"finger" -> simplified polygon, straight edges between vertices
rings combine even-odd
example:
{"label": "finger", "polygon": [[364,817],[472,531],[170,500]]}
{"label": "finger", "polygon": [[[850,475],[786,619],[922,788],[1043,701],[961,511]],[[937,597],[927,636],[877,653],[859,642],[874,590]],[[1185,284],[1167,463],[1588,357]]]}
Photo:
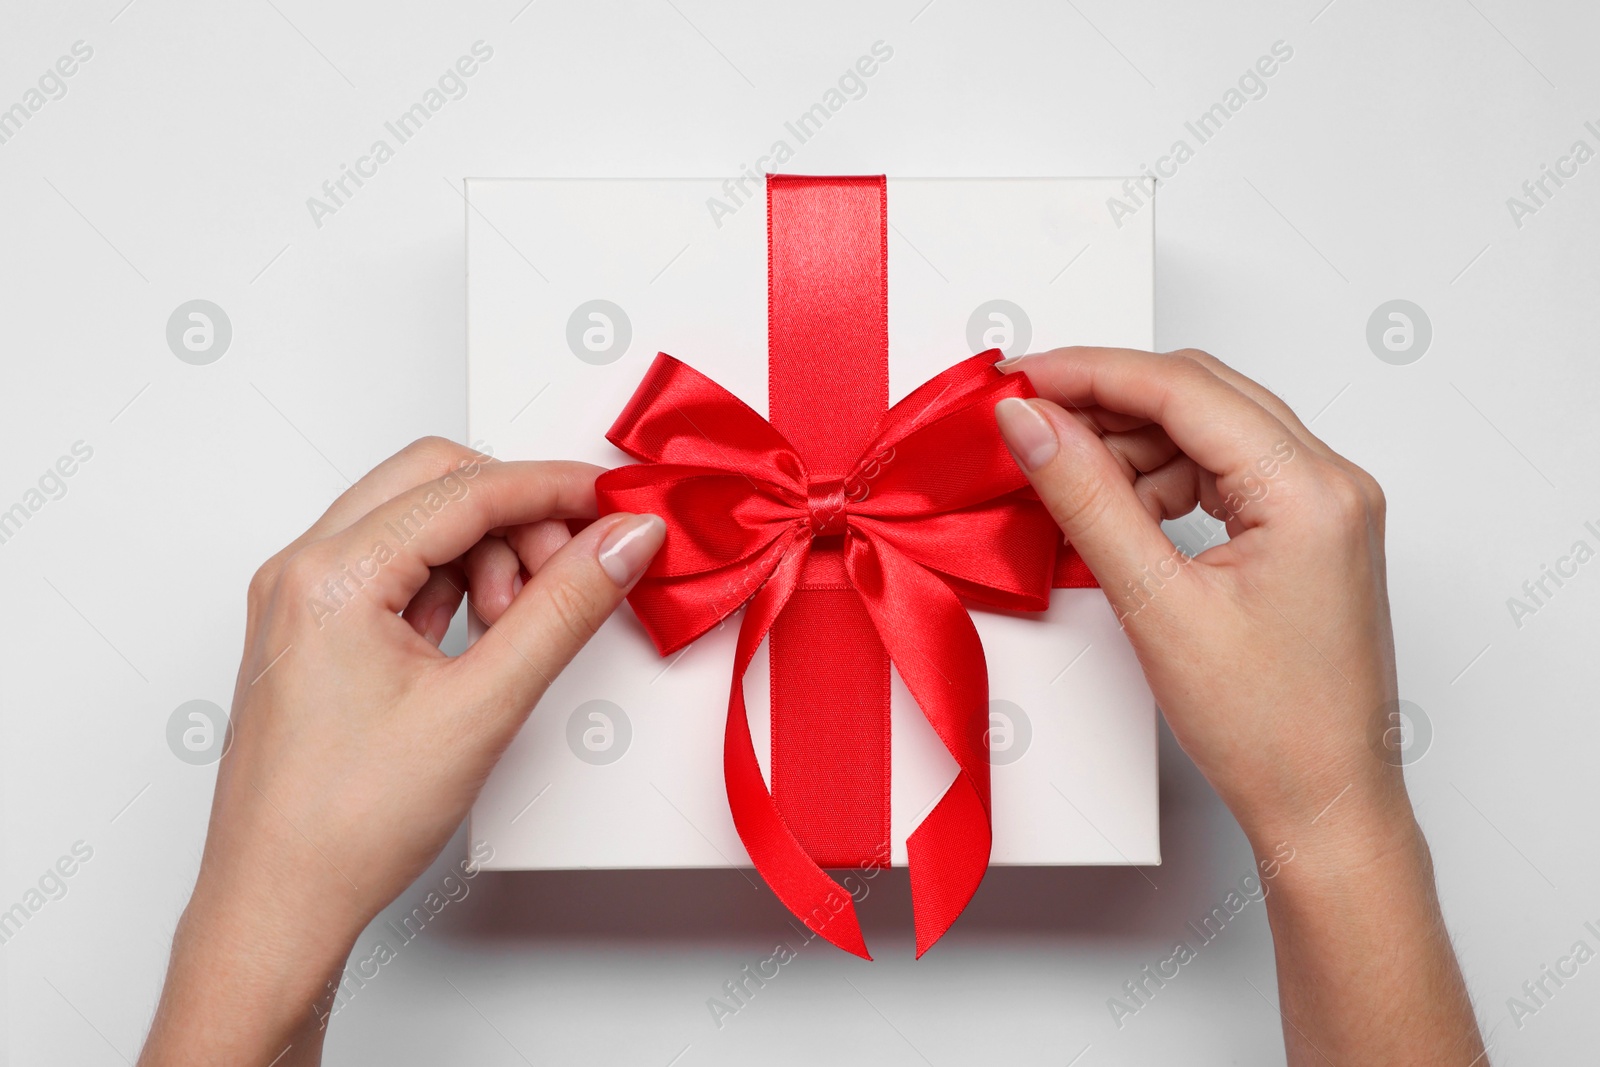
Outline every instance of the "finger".
{"label": "finger", "polygon": [[429,577],[401,614],[417,633],[436,647],[440,645],[461,602],[467,585],[462,564],[459,560],[431,569]]}
{"label": "finger", "polygon": [[1150,425],[1151,420],[1138,416],[1112,411],[1095,404],[1088,404],[1079,406],[1069,406],[1068,410],[1102,434],[1127,431]]}
{"label": "finger", "polygon": [[1307,427],[1289,405],[1274,392],[1209,353],[1194,349],[1185,349],[1173,354],[1193,360],[1270,412],[1311,449],[1328,459],[1337,455]]}
{"label": "finger", "polygon": [[318,539],[339,532],[383,502],[421,484],[477,464],[493,462],[492,458],[468,447],[441,437],[425,437],[413,442],[369,471],[343,492],[307,531],[302,539]]}
{"label": "finger", "polygon": [[[1125,445],[1118,440],[1126,435],[1109,434],[1101,439],[1119,461],[1148,513],[1158,520],[1177,519],[1189,514],[1198,503],[1208,515],[1225,522],[1230,537],[1240,535],[1248,526],[1241,516],[1253,497],[1227,496],[1219,489],[1217,476],[1171,446],[1172,454],[1164,462],[1146,466],[1143,461],[1164,454],[1165,449]],[[1137,468],[1127,457],[1133,453],[1141,461]],[[1257,479],[1255,500],[1259,500],[1261,481]]]}
{"label": "finger", "polygon": [[1206,514],[1227,524],[1229,536],[1237,536],[1245,527],[1238,520],[1235,513],[1229,510],[1224,504],[1223,495],[1217,484],[1216,476],[1202,468],[1199,473],[1200,491],[1200,505]]}
{"label": "finger", "polygon": [[1214,477],[1182,453],[1158,425],[1146,422],[1134,429],[1118,432],[1104,432],[1099,420],[1076,410],[1067,410],[1066,415],[1090,430],[1098,433],[1149,514],[1158,521],[1187,515],[1200,502],[1203,486],[1208,482],[1214,486]]}
{"label": "finger", "polygon": [[586,463],[517,461],[481,465],[469,479],[456,471],[406,491],[378,506],[341,533],[301,550],[319,556],[307,565],[320,564],[333,571],[348,570],[363,576],[367,596],[385,611],[400,611],[426,580],[427,569],[463,555],[491,530],[552,518],[592,517],[595,512],[594,479],[601,469]]}
{"label": "finger", "polygon": [[1126,349],[1068,348],[1021,357],[1013,368],[1027,373],[1039,396],[1068,407],[1092,404],[1159,423],[1179,448],[1224,480],[1247,476],[1263,458],[1280,454],[1295,436],[1271,413],[1191,359]]}
{"label": "finger", "polygon": [[509,606],[522,587],[521,576],[522,565],[516,553],[504,538],[487,535],[468,551],[464,560],[471,607],[486,623],[493,624]]}
{"label": "finger", "polygon": [[1180,518],[1189,514],[1201,500],[1203,470],[1189,457],[1180,454],[1168,462],[1147,473],[1139,473],[1132,483],[1136,495],[1150,516],[1157,521]]}
{"label": "finger", "polygon": [[263,564],[255,577],[268,586],[278,578],[283,563],[310,544],[338,533],[382,502],[406,490],[454,471],[468,477],[473,475],[480,464],[493,461],[491,457],[441,437],[427,437],[415,441],[371,470],[343,492],[314,524]]}
{"label": "finger", "polygon": [[1354,478],[1357,486],[1380,521],[1384,509],[1382,493],[1376,481],[1358,465],[1330,447],[1310,430],[1284,401],[1269,389],[1207,353],[1199,350],[1184,350],[1182,354],[1200,363],[1219,377],[1259,403],[1282,422],[1315,454],[1328,461]]}
{"label": "finger", "polygon": [[665,524],[658,516],[618,513],[595,522],[561,548],[538,570],[510,607],[479,641],[449,667],[457,683],[468,687],[474,706],[492,707],[510,723],[519,723],[552,681],[614,611],[665,540]]}
{"label": "finger", "polygon": [[1098,437],[1050,401],[1009,398],[996,404],[998,426],[1014,456],[1067,538],[1083,558],[1114,604],[1125,586],[1145,568],[1170,555],[1174,549],[1129,482],[1115,458]]}
{"label": "finger", "polygon": [[1161,427],[1151,424],[1134,430],[1101,434],[1102,438],[1108,448],[1127,468],[1131,474],[1146,473],[1155,470],[1182,453]]}
{"label": "finger", "polygon": [[506,533],[507,540],[518,556],[525,574],[529,576],[536,574],[557,551],[573,538],[565,522],[555,520],[545,520],[540,522],[516,527]]}

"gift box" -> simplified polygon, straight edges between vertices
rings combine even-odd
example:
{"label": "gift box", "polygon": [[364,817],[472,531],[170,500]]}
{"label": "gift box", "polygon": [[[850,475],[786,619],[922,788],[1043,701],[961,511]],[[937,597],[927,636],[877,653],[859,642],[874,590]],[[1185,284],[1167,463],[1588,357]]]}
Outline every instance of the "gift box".
{"label": "gift box", "polygon": [[1155,705],[1113,609],[1050,527],[993,434],[992,403],[1028,386],[990,366],[997,358],[1071,343],[1153,348],[1153,201],[1131,211],[1123,179],[771,179],[749,174],[730,180],[468,179],[468,439],[499,458],[569,458],[625,469],[601,480],[607,501],[669,511],[669,545],[633,596],[549,689],[490,778],[471,814],[471,836],[493,850],[485,869],[660,868],[754,865],[795,913],[830,940],[860,954],[847,879],[819,869],[911,865],[920,955],[960,912],[987,864],[1159,864]]}

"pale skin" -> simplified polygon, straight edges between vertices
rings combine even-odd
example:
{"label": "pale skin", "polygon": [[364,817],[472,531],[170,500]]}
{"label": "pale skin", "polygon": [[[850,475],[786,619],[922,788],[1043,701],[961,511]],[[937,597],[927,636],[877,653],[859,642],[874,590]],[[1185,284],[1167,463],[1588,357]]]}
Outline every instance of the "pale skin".
{"label": "pale skin", "polygon": [[[1284,1037],[1290,1064],[1484,1064],[1483,1045],[1437,903],[1429,855],[1396,764],[1373,745],[1397,686],[1383,565],[1383,498],[1374,480],[1314,437],[1277,397],[1207,355],[1077,348],[1026,356],[1001,368],[1028,375],[1042,399],[1001,402],[995,416],[1016,458],[1117,609],[1175,737],[1228,806],[1263,861],[1287,842],[1295,859],[1276,867],[1266,905],[1276,950]],[[318,1064],[325,1032],[317,1011],[363,928],[438,856],[545,687],[616,608],[662,542],[665,527],[655,516],[607,515],[571,538],[562,519],[594,517],[593,467],[574,463],[495,463],[449,442],[429,438],[386,461],[341,496],[308,532],[266,563],[251,584],[244,652],[232,712],[234,739],[220,767],[206,847],[193,895],[176,931],[167,978],[141,1065]],[[1156,523],[1199,506],[1225,519],[1231,539],[1190,560],[1178,557]],[[455,659],[436,647],[464,594],[492,628]],[[406,515],[428,515],[404,545],[384,533]]]}
{"label": "pale skin", "polygon": [[[1290,1064],[1484,1064],[1482,1040],[1440,912],[1427,845],[1415,820],[1400,768],[1378,745],[1398,692],[1383,550],[1385,502],[1376,480],[1315,437],[1277,396],[1209,355],[1079,348],[1025,356],[1002,369],[1028,374],[1041,399],[1002,401],[996,413],[1012,452],[1117,609],[1171,731],[1240,823],[1260,859],[1287,842],[1296,858],[1277,869],[1266,904],[1277,956],[1279,1005]],[[1225,522],[1230,540],[1177,564],[1157,521],[1187,515],[1197,505]]]}

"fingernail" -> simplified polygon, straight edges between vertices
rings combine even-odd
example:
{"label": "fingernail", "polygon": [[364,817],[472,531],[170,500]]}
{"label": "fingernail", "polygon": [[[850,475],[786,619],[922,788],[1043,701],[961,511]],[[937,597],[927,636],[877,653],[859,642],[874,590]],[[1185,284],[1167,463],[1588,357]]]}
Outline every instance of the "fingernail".
{"label": "fingernail", "polygon": [[1008,371],[1014,368],[1020,362],[1023,357],[1020,356],[1016,357],[1009,357],[996,362],[993,366],[1000,371]]}
{"label": "fingernail", "polygon": [[525,584],[520,572],[513,577],[512,588],[512,598],[513,600],[519,595]]}
{"label": "fingernail", "polygon": [[424,630],[424,636],[436,646],[440,643],[448,630],[455,613],[455,608],[448,606],[442,605],[434,609]]}
{"label": "fingernail", "polygon": [[618,586],[625,588],[631,585],[644,571],[664,540],[665,524],[660,517],[650,514],[629,517],[616,523],[607,533],[598,546],[598,563]]}
{"label": "fingernail", "polygon": [[1049,462],[1059,450],[1059,442],[1054,429],[1041,412],[1026,400],[1013,397],[1001,400],[995,407],[996,418],[1003,437],[1023,470],[1031,472]]}

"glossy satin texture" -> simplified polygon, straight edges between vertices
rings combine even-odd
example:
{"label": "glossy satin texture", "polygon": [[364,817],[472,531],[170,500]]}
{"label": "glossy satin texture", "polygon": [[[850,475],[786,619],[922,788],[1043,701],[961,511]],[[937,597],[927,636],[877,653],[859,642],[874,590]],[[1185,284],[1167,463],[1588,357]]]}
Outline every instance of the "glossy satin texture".
{"label": "glossy satin texture", "polygon": [[863,602],[847,578],[842,534],[846,500],[870,490],[865,481],[845,482],[888,405],[887,186],[885,178],[772,175],[767,180],[768,419],[789,442],[810,474],[809,503],[815,536],[795,589],[769,633],[771,793],[785,825],[817,866],[869,870],[889,863],[891,834],[891,662]]}
{"label": "glossy satin texture", "polygon": [[[844,566],[899,674],[961,771],[907,843],[919,955],[935,942],[965,907],[987,867],[990,843],[986,670],[982,647],[961,599],[1010,610],[1044,610],[1059,569],[1064,584],[1084,585],[1081,563],[1056,560],[1060,534],[998,436],[992,408],[1003,397],[1033,395],[1025,377],[995,371],[1000,352],[990,351],[964,361],[925,384],[883,415],[867,447],[844,480],[843,515],[825,520],[843,526]],[[785,825],[764,783],[748,730],[742,680],[751,658],[797,585],[817,529],[812,479],[792,446],[761,416],[706,377],[670,356],[660,354],[607,438],[643,463],[604,473],[598,483],[600,511],[653,512],[668,522],[666,543],[628,599],[660,652],[670,655],[746,604],[736,653],[724,753],[730,808],[751,859],[781,900],[812,929],[844,950],[868,956],[849,895],[813,862]],[[816,738],[824,756],[830,739]]]}

